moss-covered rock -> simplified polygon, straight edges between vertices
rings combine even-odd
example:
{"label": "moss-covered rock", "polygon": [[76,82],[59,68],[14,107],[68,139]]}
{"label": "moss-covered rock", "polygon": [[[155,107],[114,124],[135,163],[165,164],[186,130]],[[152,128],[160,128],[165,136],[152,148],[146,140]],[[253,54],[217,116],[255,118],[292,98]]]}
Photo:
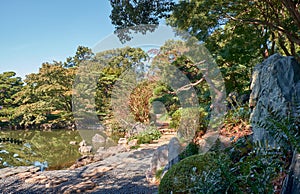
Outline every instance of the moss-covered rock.
{"label": "moss-covered rock", "polygon": [[226,182],[230,179],[230,166],[231,162],[228,156],[224,154],[220,153],[219,154],[212,152],[204,154],[192,156],[184,159],[177,164],[172,167],[164,176],[159,186],[159,193],[163,194],[176,193],[225,193],[226,189],[230,184]]}

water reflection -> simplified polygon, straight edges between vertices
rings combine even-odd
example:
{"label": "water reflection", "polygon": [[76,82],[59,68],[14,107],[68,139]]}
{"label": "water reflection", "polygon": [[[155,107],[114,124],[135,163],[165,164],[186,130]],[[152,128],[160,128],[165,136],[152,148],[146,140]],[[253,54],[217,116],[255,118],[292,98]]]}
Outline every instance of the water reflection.
{"label": "water reflection", "polygon": [[[28,131],[14,130],[12,131],[0,131],[0,139],[10,140],[8,141],[1,141],[0,146],[0,168],[11,166],[32,165],[36,161],[47,161],[49,165],[49,169],[59,169],[68,167],[74,163],[80,156],[80,154],[78,151],[78,144],[82,139],[77,131],[62,130],[46,131],[30,130]],[[70,144],[71,140],[72,141],[77,143],[74,145]],[[23,144],[18,144],[21,140]]]}

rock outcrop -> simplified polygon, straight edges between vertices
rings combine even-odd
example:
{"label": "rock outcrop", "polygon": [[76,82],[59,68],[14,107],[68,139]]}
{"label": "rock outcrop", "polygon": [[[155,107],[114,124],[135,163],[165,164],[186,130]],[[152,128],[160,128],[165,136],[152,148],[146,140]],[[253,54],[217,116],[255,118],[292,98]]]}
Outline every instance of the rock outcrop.
{"label": "rock outcrop", "polygon": [[249,104],[253,109],[250,120],[252,125],[253,135],[254,140],[271,139],[266,131],[257,124],[258,123],[267,119],[270,109],[278,113],[283,116],[283,117],[287,115],[290,110],[290,105],[296,101],[300,100],[300,66],[297,62],[293,57],[284,57],[278,54],[274,54],[260,64],[257,65],[254,69],[251,86],[252,92],[250,96],[250,100]]}
{"label": "rock outcrop", "polygon": [[[277,54],[271,56],[262,63],[257,65],[254,69],[251,86],[252,91],[249,104],[253,109],[250,119],[252,127],[254,141],[267,140],[269,144],[273,146],[279,145],[270,135],[268,131],[261,127],[258,123],[263,122],[268,122],[268,118],[270,111],[274,111],[283,118],[287,117],[288,114],[293,114],[296,109],[295,103],[296,104],[300,102],[300,64],[292,57],[284,57]],[[300,160],[299,153],[295,152],[293,158],[289,174],[286,178],[282,193],[298,193],[300,186],[300,180],[299,182],[300,172],[299,168],[300,164]]]}

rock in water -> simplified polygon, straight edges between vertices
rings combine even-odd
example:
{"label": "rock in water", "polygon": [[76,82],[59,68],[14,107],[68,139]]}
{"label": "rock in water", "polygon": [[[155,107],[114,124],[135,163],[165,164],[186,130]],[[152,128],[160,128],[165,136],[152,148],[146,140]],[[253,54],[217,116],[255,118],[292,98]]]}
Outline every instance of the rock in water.
{"label": "rock in water", "polygon": [[40,169],[40,171],[44,171],[45,168],[48,168],[48,163],[49,162],[45,161],[42,163],[38,161],[36,161],[32,164],[36,167],[39,167]]}
{"label": "rock in water", "polygon": [[105,143],[106,140],[105,137],[101,136],[103,135],[95,134],[92,139],[92,142],[99,143]]}
{"label": "rock in water", "polygon": [[98,134],[95,134],[92,138],[92,145],[95,150],[96,150],[100,147],[106,146],[105,145],[106,141],[106,137],[104,137],[104,136],[97,133]]}
{"label": "rock in water", "polygon": [[[274,54],[260,64],[255,67],[252,77],[250,101],[249,104],[253,109],[251,114],[250,119],[252,126],[253,134],[253,138],[255,141],[262,140],[267,140],[272,145],[274,145],[274,141],[263,128],[259,127],[258,123],[262,121],[266,121],[269,114],[269,109],[279,113],[281,116],[285,117],[288,113],[290,106],[295,100],[299,100],[300,94],[300,66],[297,62],[294,57],[284,57],[278,54]],[[298,95],[298,99],[293,98]]]}

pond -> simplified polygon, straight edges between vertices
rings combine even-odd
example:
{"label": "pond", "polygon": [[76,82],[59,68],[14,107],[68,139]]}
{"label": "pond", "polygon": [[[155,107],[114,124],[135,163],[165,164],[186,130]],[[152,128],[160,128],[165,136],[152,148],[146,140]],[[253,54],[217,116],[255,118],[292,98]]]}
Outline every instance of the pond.
{"label": "pond", "polygon": [[[78,151],[79,146],[78,145],[82,140],[82,139],[78,131],[62,130],[45,131],[33,130],[24,131],[20,130],[6,130],[4,131],[0,131],[0,137],[1,141],[0,146],[0,168],[12,166],[32,165],[36,161],[42,162],[47,161],[48,163],[49,169],[61,169],[69,167],[82,155]],[[17,141],[13,142],[7,141],[3,142],[2,140],[7,140],[7,138],[12,138],[18,140],[23,140],[23,142],[19,142]],[[71,145],[70,142],[75,141],[77,145]]]}

